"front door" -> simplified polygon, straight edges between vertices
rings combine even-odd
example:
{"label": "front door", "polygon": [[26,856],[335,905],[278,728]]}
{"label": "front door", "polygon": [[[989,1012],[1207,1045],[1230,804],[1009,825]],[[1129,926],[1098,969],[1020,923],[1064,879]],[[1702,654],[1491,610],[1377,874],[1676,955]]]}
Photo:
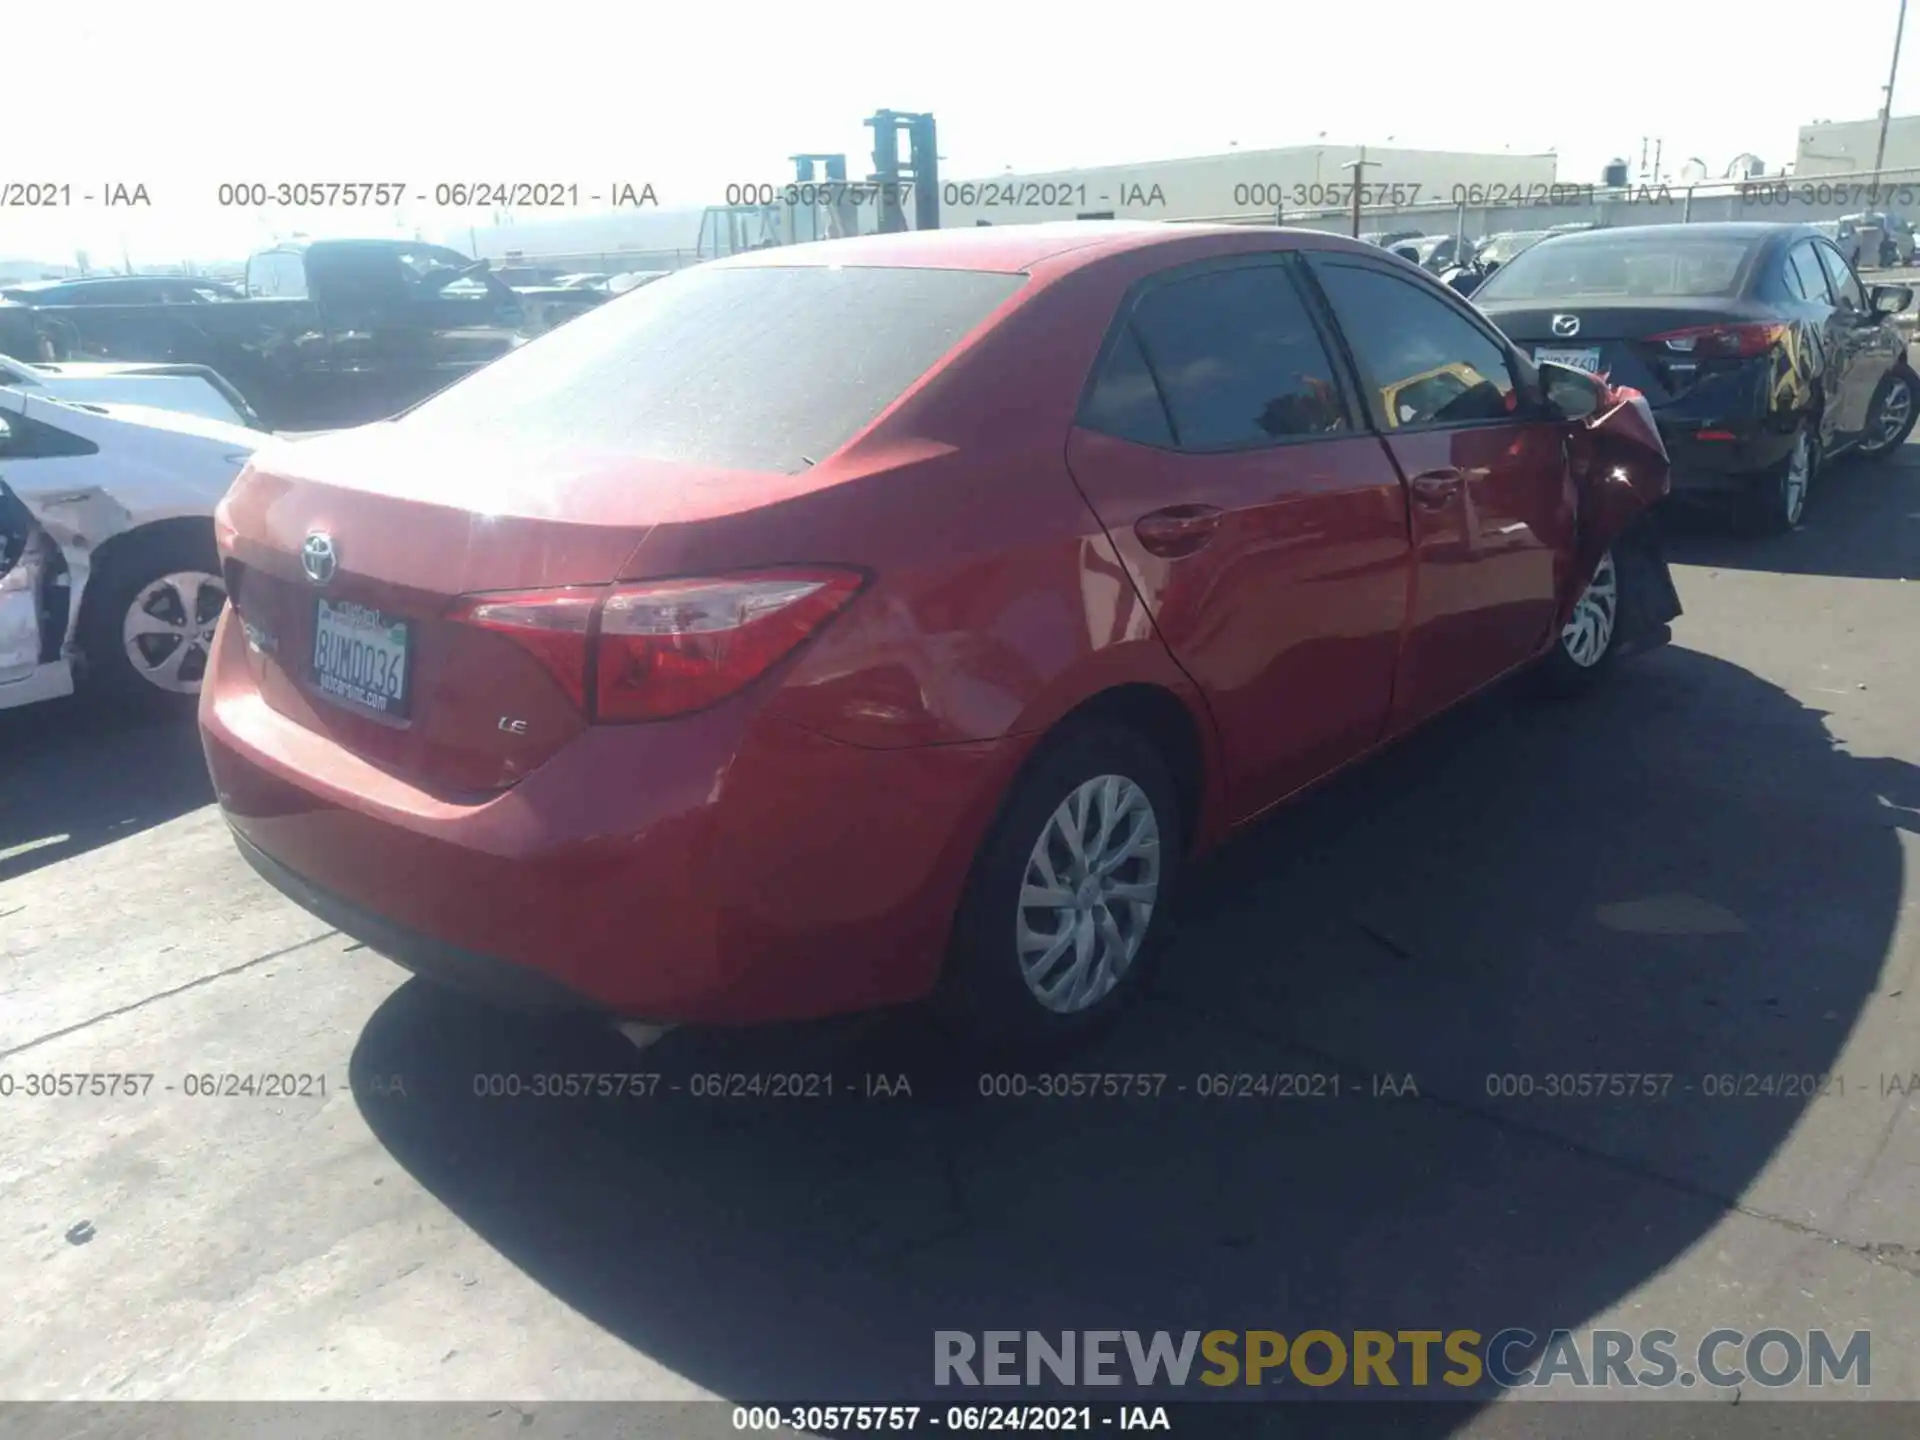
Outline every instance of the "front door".
{"label": "front door", "polygon": [[1872,399],[1883,377],[1898,359],[1903,346],[1895,332],[1872,313],[1866,289],[1836,250],[1824,241],[1814,241],[1814,247],[1831,281],[1836,306],[1830,326],[1833,355],[1844,358],[1844,374],[1829,402],[1835,411],[1832,429],[1851,439],[1866,429]]}

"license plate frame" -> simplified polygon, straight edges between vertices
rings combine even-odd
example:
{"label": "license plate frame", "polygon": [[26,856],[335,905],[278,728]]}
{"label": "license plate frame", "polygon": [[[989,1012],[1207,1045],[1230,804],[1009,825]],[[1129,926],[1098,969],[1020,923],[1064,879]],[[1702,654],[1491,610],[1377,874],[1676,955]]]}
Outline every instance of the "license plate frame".
{"label": "license plate frame", "polygon": [[414,627],[410,621],[355,602],[316,597],[313,612],[313,641],[308,659],[308,682],[319,696],[352,712],[389,720],[407,721],[411,716]]}
{"label": "license plate frame", "polygon": [[1542,346],[1534,348],[1533,357],[1535,365],[1551,363],[1583,371],[1597,377],[1600,373],[1601,347],[1552,347]]}

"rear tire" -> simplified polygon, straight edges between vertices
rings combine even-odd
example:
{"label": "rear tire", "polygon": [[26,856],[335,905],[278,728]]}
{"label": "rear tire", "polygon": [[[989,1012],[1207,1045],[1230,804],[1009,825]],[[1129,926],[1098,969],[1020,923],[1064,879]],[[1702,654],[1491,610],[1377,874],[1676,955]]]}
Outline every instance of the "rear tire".
{"label": "rear tire", "polygon": [[1869,410],[1866,435],[1853,453],[1864,459],[1877,460],[1895,452],[1907,441],[1920,417],[1920,379],[1903,364],[1890,370],[1878,387]]}
{"label": "rear tire", "polygon": [[129,548],[115,554],[105,573],[90,580],[77,639],[85,660],[87,692],[112,703],[188,715],[195,708],[208,660],[213,629],[225,603],[225,589],[210,526],[203,535],[173,528],[129,543]]}
{"label": "rear tire", "polygon": [[1002,1050],[1046,1051],[1074,1043],[1111,1020],[1139,994],[1170,925],[1181,860],[1183,825],[1173,778],[1154,745],[1130,729],[1097,721],[1058,738],[1018,779],[975,863],[959,913],[936,1011],[968,1039]]}
{"label": "rear tire", "polygon": [[1800,527],[1819,462],[1819,443],[1809,420],[1796,431],[1793,448],[1786,459],[1756,476],[1750,491],[1737,501],[1734,518],[1737,529],[1746,534],[1758,536],[1785,534]]}

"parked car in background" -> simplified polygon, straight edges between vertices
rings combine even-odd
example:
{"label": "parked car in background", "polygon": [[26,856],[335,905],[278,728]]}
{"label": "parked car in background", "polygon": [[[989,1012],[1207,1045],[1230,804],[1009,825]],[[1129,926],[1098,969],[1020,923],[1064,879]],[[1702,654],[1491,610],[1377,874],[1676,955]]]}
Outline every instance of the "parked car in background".
{"label": "parked car in background", "polygon": [[492,273],[501,283],[515,289],[528,288],[545,288],[555,285],[561,279],[561,272],[548,268],[510,264],[493,269]]}
{"label": "parked car in background", "polygon": [[[1884,212],[1864,212],[1841,217],[1835,224],[1835,233],[1831,236],[1842,255],[1858,268],[1906,266],[1914,261],[1916,238],[1912,225],[1902,217]],[[1874,255],[1862,255],[1858,237],[1868,230],[1878,235]]]}
{"label": "parked car in background", "polygon": [[610,278],[607,274],[593,273],[578,273],[559,276],[554,283],[557,288],[566,289],[605,289]]}
{"label": "parked car in background", "polygon": [[[247,263],[245,299],[218,298],[190,304],[160,299],[79,303],[62,290],[33,290],[28,301],[0,304],[0,352],[22,360],[171,362],[204,366],[223,376],[274,429],[310,430],[352,425],[388,417],[522,342],[528,314],[519,294],[489,273],[488,266],[447,248],[402,239],[291,241],[257,253]],[[573,307],[592,302],[579,292],[564,292]]]}
{"label": "parked car in background", "polygon": [[[678,273],[600,308],[388,423],[262,451],[219,506],[215,524],[234,601],[219,630],[199,718],[216,791],[245,858],[297,902],[405,966],[496,999],[638,1022],[745,1022],[831,1013],[926,998],[995,1041],[1065,1040],[1139,992],[1187,862],[1291,795],[1513,672],[1584,689],[1634,647],[1661,643],[1679,606],[1644,507],[1665,493],[1667,463],[1644,403],[1574,371],[1536,366],[1436,279],[1344,237],[1248,227],[1072,222],[888,234],[738,255]],[[863,316],[859,345],[835,321]]]}
{"label": "parked car in background", "polygon": [[24,363],[0,354],[0,385],[79,405],[119,403],[180,412],[256,429],[265,428],[244,398],[222,376],[204,366],[133,362],[65,363]]}
{"label": "parked car in background", "polygon": [[1800,523],[1809,492],[1826,464],[1849,450],[1874,459],[1897,450],[1913,429],[1920,389],[1893,316],[1912,302],[1912,290],[1892,285],[1866,289],[1831,240],[1812,225],[1733,222],[1617,228],[1544,240],[1499,270],[1474,293],[1474,303],[1535,358],[1590,370],[1645,394],[1673,460],[1676,495],[1729,503],[1747,529],[1790,530]]}
{"label": "parked car in background", "polygon": [[48,398],[37,390],[0,384],[0,709],[70,694],[78,676],[89,690],[119,702],[190,710],[204,676],[209,645],[226,593],[214,545],[211,518],[216,503],[264,436],[255,430],[177,411],[113,404],[76,406]]}
{"label": "parked car in background", "polygon": [[183,304],[205,304],[245,298],[242,291],[225,282],[190,276],[155,276],[135,275],[94,277],[18,283],[0,287],[0,297],[20,303],[45,306]]}
{"label": "parked car in background", "polygon": [[1382,248],[1391,248],[1402,243],[1423,238],[1423,232],[1416,229],[1403,229],[1363,233],[1358,237],[1362,242]]}
{"label": "parked car in background", "polygon": [[1436,274],[1451,268],[1471,263],[1477,251],[1476,242],[1469,237],[1457,235],[1427,236],[1410,242],[1416,264]]}
{"label": "parked car in background", "polygon": [[1501,232],[1488,236],[1477,247],[1475,259],[1484,266],[1495,267],[1505,264],[1531,246],[1546,238],[1550,232],[1545,230]]}

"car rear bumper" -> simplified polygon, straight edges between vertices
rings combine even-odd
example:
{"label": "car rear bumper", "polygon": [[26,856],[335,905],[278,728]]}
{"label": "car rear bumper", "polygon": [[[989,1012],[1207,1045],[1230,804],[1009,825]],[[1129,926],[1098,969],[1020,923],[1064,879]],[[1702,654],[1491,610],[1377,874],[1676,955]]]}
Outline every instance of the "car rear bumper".
{"label": "car rear bumper", "polygon": [[971,858],[1027,742],[1019,740],[889,751],[858,749],[742,706],[722,707],[685,722],[590,728],[513,788],[474,802],[454,802],[422,792],[268,707],[234,652],[239,629],[222,624],[201,706],[201,734],[217,796],[245,857],[276,887],[314,914],[411,970],[516,1008],[593,1012],[646,1022],[728,1024],[811,1017],[910,1001],[932,990]]}
{"label": "car rear bumper", "polygon": [[1672,490],[1675,495],[1704,497],[1739,494],[1751,486],[1755,476],[1787,460],[1794,443],[1793,431],[1781,429],[1778,420],[1679,421],[1655,414],[1672,466]]}

